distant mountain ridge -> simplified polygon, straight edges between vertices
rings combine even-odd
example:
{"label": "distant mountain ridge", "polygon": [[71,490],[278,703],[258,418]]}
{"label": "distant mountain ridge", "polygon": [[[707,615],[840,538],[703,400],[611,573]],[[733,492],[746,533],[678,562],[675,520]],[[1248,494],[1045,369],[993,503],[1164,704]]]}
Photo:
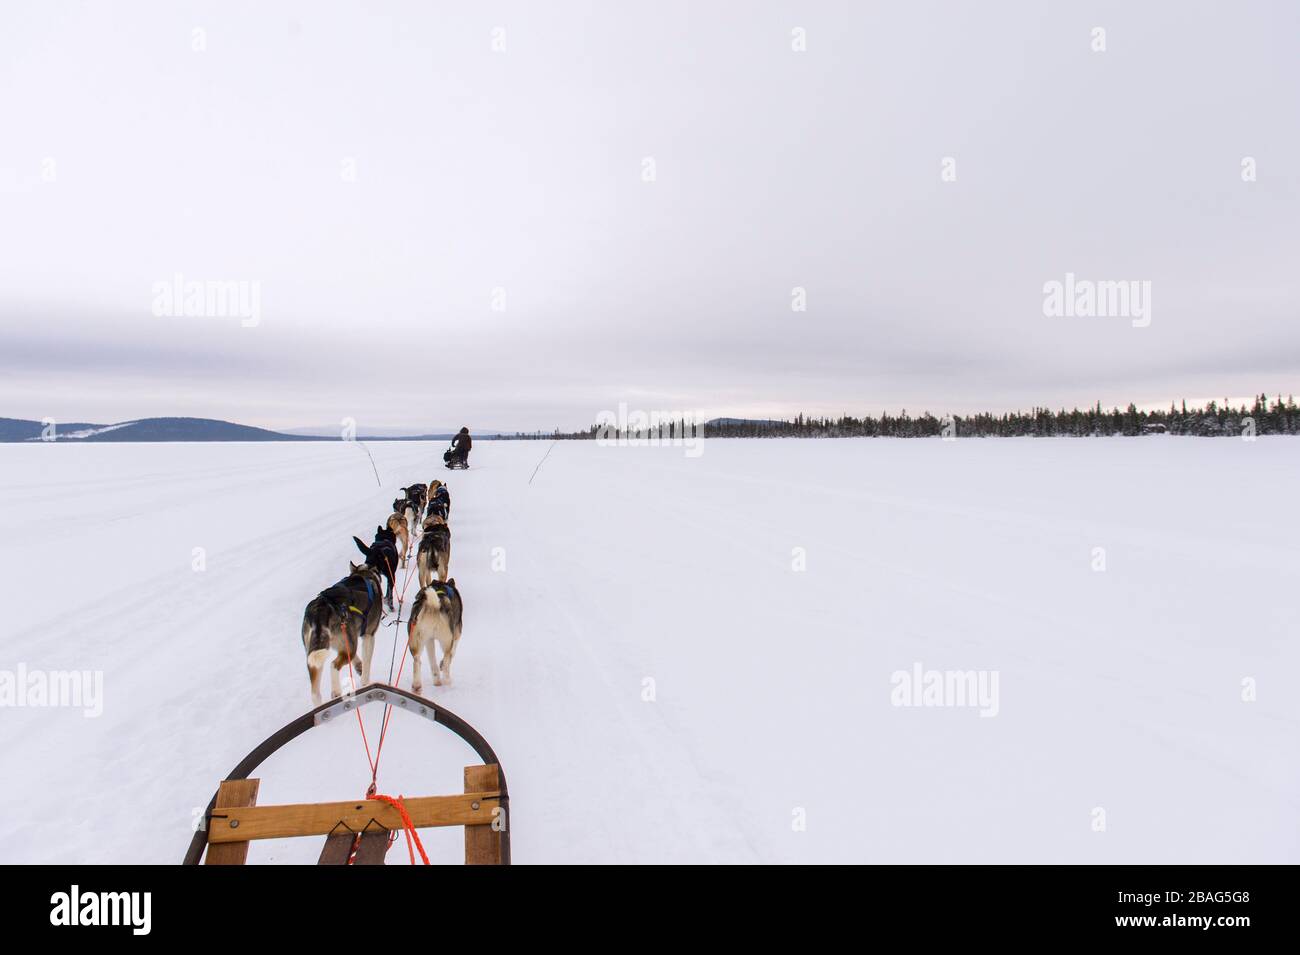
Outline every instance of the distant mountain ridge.
{"label": "distant mountain ridge", "polygon": [[[39,438],[45,427],[44,422],[0,417],[0,442],[17,442]],[[102,428],[107,426],[100,424],[78,423],[57,424],[57,429],[70,431]]]}
{"label": "distant mountain ridge", "polygon": [[52,440],[44,437],[46,426],[41,422],[18,419],[0,418],[0,441],[15,442],[50,440],[57,442],[187,442],[238,441],[287,441],[312,440],[264,429],[215,419],[178,417],[158,417],[106,424],[54,422]]}

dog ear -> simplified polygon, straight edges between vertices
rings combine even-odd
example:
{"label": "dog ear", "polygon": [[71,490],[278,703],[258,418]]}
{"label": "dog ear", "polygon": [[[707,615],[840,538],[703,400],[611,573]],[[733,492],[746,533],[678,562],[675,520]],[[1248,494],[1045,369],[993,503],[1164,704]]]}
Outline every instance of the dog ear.
{"label": "dog ear", "polygon": [[370,550],[360,539],[353,535],[353,539],[358,548],[364,555],[369,556]]}

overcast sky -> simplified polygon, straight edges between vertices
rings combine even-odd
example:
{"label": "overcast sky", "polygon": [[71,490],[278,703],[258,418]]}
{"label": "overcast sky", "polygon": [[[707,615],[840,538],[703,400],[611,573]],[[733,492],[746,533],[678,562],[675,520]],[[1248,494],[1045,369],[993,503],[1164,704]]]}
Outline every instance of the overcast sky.
{"label": "overcast sky", "polygon": [[[350,416],[366,427],[577,428],[617,405],[735,415],[1000,409],[1300,391],[1300,3],[1008,3],[828,2],[219,3],[6,1],[0,9],[0,416],[107,422],[169,413],[224,418],[270,427],[330,425]],[[1044,283],[1078,280],[1151,282],[1149,326],[1124,317],[1045,316]],[[155,314],[155,283],[236,280],[260,294],[259,320]],[[792,289],[806,289],[806,311],[792,310]]]}

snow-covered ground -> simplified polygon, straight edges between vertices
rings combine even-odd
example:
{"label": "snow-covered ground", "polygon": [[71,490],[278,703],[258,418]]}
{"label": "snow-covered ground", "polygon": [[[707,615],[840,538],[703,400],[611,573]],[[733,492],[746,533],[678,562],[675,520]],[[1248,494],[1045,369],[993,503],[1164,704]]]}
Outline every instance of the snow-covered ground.
{"label": "snow-covered ground", "polygon": [[[425,691],[476,725],[494,745],[510,778],[516,861],[1300,862],[1298,531],[1300,440],[1146,439],[709,441],[699,459],[674,450],[559,443],[529,484],[548,442],[479,442],[467,474],[440,469],[441,444],[370,443],[384,487],[378,488],[363,450],[348,444],[0,445],[1,669],[103,671],[103,715],[91,719],[74,709],[0,708],[0,862],[173,862],[184,855],[193,815],[244,753],[310,704],[299,627],[304,603],[344,573],[402,485],[448,476],[453,496],[452,570],[467,603],[454,685]],[[313,730],[260,768],[262,803],[350,798],[361,795],[370,777],[355,720]],[[457,791],[471,751],[437,726],[397,713],[382,755],[380,791],[412,795]],[[996,716],[971,707],[897,707],[896,672],[972,670],[997,679]],[[316,839],[255,844],[250,861],[315,861]],[[460,861],[459,830],[426,836],[436,861]],[[396,628],[381,629],[375,672],[387,673]],[[365,708],[373,744],[381,710]]]}

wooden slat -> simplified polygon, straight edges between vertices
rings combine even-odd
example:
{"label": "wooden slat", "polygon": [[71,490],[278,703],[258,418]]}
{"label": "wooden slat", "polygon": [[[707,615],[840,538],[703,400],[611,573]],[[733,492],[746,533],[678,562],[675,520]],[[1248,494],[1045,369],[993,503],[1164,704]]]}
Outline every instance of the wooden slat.
{"label": "wooden slat", "polygon": [[359,865],[384,865],[387,852],[389,848],[389,831],[385,829],[376,829],[372,828],[362,834],[354,864]]}
{"label": "wooden slat", "polygon": [[346,830],[342,830],[329,836],[328,835],[318,860],[318,865],[347,865],[355,838],[355,834]]}
{"label": "wooden slat", "polygon": [[[237,834],[237,830],[230,830],[225,819],[214,818],[209,821],[209,844],[206,855],[206,865],[244,865],[247,859],[249,844],[246,838],[237,838],[223,841],[221,845],[214,845],[213,834],[220,829],[229,830],[232,835]],[[260,783],[258,779],[224,780],[220,783],[214,806],[214,815],[240,807],[251,807],[255,805]]]}
{"label": "wooden slat", "polygon": [[[403,828],[401,816],[393,806],[374,800],[346,802],[231,808],[222,812],[227,818],[213,820],[209,833],[209,843],[243,842],[248,840],[330,834],[340,823],[357,832],[376,825],[390,830]],[[403,802],[416,828],[465,825],[473,827],[489,825],[493,818],[492,810],[497,807],[499,791],[475,791],[462,795],[406,798]]]}
{"label": "wooden slat", "polygon": [[[502,863],[502,833],[490,825],[494,817],[493,812],[500,804],[494,799],[487,821],[489,825],[469,826],[465,827],[465,864],[470,865],[498,865]],[[498,791],[500,784],[499,767],[495,764],[464,767],[464,786],[467,793],[479,791]]]}

